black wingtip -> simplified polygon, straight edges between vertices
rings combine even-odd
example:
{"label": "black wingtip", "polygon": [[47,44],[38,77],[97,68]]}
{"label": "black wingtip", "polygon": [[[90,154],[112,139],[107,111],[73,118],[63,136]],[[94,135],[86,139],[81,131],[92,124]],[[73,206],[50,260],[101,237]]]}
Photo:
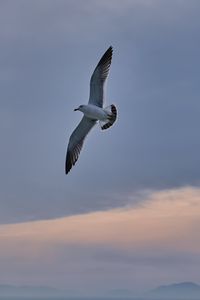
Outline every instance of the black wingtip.
{"label": "black wingtip", "polygon": [[67,151],[66,159],[65,168],[65,174],[67,175],[70,171],[72,167],[71,159],[70,154],[70,153],[71,152]]}
{"label": "black wingtip", "polygon": [[110,66],[112,58],[113,50],[112,46],[110,46],[103,55],[100,60],[97,66],[98,67],[100,65],[107,63],[109,63]]}
{"label": "black wingtip", "polygon": [[106,51],[104,55],[107,56],[111,56],[112,57],[113,52],[113,48],[111,45]]}
{"label": "black wingtip", "polygon": [[113,50],[113,48],[111,44],[107,50],[108,51],[109,49],[109,51]]}
{"label": "black wingtip", "polygon": [[113,48],[114,47],[110,46],[107,51],[110,53],[111,57],[112,57],[113,52]]}

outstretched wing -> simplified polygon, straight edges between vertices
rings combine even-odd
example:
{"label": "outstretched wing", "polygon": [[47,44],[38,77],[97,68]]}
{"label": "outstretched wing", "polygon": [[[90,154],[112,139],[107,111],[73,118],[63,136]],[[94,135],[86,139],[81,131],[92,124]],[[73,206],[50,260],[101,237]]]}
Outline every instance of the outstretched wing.
{"label": "outstretched wing", "polygon": [[65,168],[65,173],[68,174],[72,167],[76,162],[77,161],[81,150],[83,145],[84,140],[87,135],[92,128],[96,123],[96,121],[88,118],[84,116],[77,127],[76,128],[73,132],[70,137],[68,146],[67,150]]}
{"label": "outstretched wing", "polygon": [[101,107],[103,107],[104,95],[104,84],[108,75],[110,66],[111,64],[113,50],[112,47],[109,47],[100,60],[93,73],[90,82],[90,91],[89,104],[92,104]]}

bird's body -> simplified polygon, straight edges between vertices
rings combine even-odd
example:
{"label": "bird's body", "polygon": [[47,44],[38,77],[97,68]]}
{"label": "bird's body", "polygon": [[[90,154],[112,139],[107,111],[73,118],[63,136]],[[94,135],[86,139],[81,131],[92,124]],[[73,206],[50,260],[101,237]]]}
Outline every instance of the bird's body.
{"label": "bird's body", "polygon": [[82,119],[70,137],[68,146],[67,151],[65,169],[66,174],[69,172],[78,159],[85,138],[91,129],[93,128],[97,121],[99,121],[102,130],[106,129],[113,125],[116,120],[117,116],[117,109],[113,104],[105,108],[103,107],[104,103],[104,85],[106,78],[107,78],[112,57],[112,47],[110,47],[105,53],[100,60],[92,75],[90,82],[90,94],[89,101],[88,105],[80,105],[75,111],[80,110],[84,115]]}
{"label": "bird's body", "polygon": [[109,114],[106,110],[95,105],[89,104],[87,105],[81,105],[81,107],[79,109],[85,116],[93,120],[105,121],[108,120]]}

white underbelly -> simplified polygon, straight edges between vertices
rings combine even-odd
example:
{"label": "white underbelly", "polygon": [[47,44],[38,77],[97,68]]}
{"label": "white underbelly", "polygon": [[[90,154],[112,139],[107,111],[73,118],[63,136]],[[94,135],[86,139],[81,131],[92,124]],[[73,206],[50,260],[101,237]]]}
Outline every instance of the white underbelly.
{"label": "white underbelly", "polygon": [[84,111],[84,115],[88,117],[89,118],[97,120],[102,120],[100,121],[107,120],[107,114],[102,108],[92,105],[88,105],[86,110]]}

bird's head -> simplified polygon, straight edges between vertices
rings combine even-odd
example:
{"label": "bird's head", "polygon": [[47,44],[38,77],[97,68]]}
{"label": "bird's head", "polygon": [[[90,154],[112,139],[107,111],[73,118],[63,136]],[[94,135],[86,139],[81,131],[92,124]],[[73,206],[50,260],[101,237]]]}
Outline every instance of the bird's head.
{"label": "bird's head", "polygon": [[84,107],[84,105],[81,105],[77,108],[73,110],[75,111],[82,111]]}

